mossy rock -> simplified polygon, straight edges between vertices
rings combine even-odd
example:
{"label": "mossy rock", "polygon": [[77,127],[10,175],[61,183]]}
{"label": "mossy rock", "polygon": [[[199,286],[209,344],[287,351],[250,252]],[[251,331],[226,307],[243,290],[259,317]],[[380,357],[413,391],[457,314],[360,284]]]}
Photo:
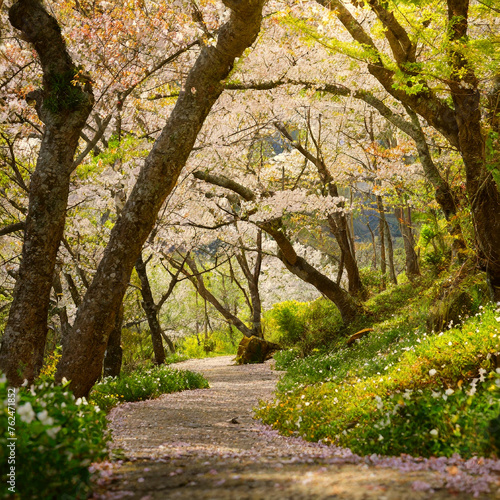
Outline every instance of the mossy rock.
{"label": "mossy rock", "polygon": [[454,325],[459,325],[462,321],[462,317],[466,315],[470,312],[472,299],[466,291],[457,290],[445,295],[446,296],[431,307],[427,321],[427,324],[430,329],[436,331],[441,331],[451,323]]}
{"label": "mossy rock", "polygon": [[280,346],[255,336],[248,337],[244,336],[238,347],[236,362],[238,364],[243,364],[262,363],[271,358],[276,351],[280,350]]}

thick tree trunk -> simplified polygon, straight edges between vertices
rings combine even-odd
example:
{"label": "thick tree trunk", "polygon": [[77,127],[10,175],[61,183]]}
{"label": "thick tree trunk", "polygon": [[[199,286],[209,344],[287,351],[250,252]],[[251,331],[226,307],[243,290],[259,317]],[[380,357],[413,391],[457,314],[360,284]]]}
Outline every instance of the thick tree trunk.
{"label": "thick tree trunk", "polygon": [[121,371],[123,355],[123,350],[121,345],[122,323],[123,325],[124,309],[123,304],[121,304],[115,319],[115,323],[109,337],[104,359],[103,368],[103,373],[104,377],[110,376],[113,377],[118,377]]}
{"label": "thick tree trunk", "polygon": [[172,191],[193,147],[199,132],[209,112],[223,90],[223,82],[230,73],[234,62],[255,40],[260,29],[264,0],[250,0],[243,2],[224,0],[232,9],[230,19],[219,31],[216,46],[204,46],[188,76],[174,108],[163,130],[146,160],[122,213],[111,232],[110,239],[93,281],[78,311],[72,333],[63,348],[63,352],[56,376],[58,381],[65,377],[71,381],[71,388],[77,396],[87,395],[98,377],[107,340],[113,325],[116,307],[123,298],[133,267],[145,241],[154,226],[159,211],[168,194]]}
{"label": "thick tree trunk", "polygon": [[417,255],[415,251],[415,243],[411,226],[411,216],[410,207],[407,208],[408,216],[406,217],[404,208],[395,208],[395,215],[399,222],[404,244],[405,254],[405,265],[407,277],[411,280],[416,276],[420,275]]}
{"label": "thick tree trunk", "polygon": [[89,85],[84,84],[84,88],[72,83],[77,77],[78,72],[69,55],[56,20],[45,11],[42,3],[36,0],[20,0],[9,9],[9,18],[12,26],[21,31],[24,39],[33,45],[40,59],[43,72],[43,88],[30,93],[26,98],[35,102],[38,115],[45,126],[36,167],[30,182],[29,205],[26,221],[22,257],[10,312],[0,351],[0,367],[12,385],[20,385],[24,379],[31,381],[35,378],[42,365],[47,331],[47,317],[52,283],[57,253],[64,229],[70,175],[74,168],[74,155],[78,144],[79,136],[93,105],[93,99]]}
{"label": "thick tree trunk", "polygon": [[135,264],[135,268],[141,282],[141,290],[142,300],[141,304],[145,312],[150,330],[151,337],[156,364],[161,366],[165,361],[165,353],[162,340],[162,331],[157,314],[157,310],[152,293],[147,273],[146,265],[143,260],[142,254],[140,254]]}
{"label": "thick tree trunk", "polygon": [[458,135],[459,147],[466,171],[466,187],[472,210],[478,254],[484,264],[487,274],[493,301],[500,301],[500,193],[491,172],[487,169],[486,162],[485,140],[483,134],[481,118],[479,82],[460,49],[454,50],[455,44],[463,45],[467,38],[469,1],[464,0],[448,0],[448,13],[451,27],[450,36],[451,42],[450,61],[453,71],[449,84],[452,95],[459,132]]}

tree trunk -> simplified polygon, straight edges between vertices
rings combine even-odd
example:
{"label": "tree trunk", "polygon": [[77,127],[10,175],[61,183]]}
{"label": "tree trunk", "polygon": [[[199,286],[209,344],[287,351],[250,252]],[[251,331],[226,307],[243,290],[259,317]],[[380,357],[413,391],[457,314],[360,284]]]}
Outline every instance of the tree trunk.
{"label": "tree trunk", "polygon": [[9,18],[12,26],[21,31],[24,39],[33,45],[39,57],[43,72],[43,88],[29,93],[26,99],[35,102],[38,115],[45,127],[35,170],[30,181],[29,206],[26,221],[22,257],[9,316],[0,351],[0,368],[6,375],[11,385],[19,385],[26,379],[31,382],[37,375],[42,365],[47,332],[47,316],[57,252],[64,230],[70,175],[74,168],[74,155],[78,144],[79,136],[93,105],[93,97],[88,83],[74,85],[78,72],[69,55],[56,20],[45,11],[42,3],[36,0],[19,0],[9,9]]}
{"label": "tree trunk", "polygon": [[440,206],[447,221],[448,225],[448,230],[453,239],[452,244],[452,260],[461,260],[461,255],[466,248],[466,244],[457,215],[457,207],[458,203],[449,183],[443,178],[434,162],[418,117],[410,108],[406,108],[413,124],[413,131],[411,136],[414,140],[417,147],[420,162],[423,168],[426,178],[433,186],[435,190],[435,199]]}
{"label": "tree trunk", "polygon": [[114,326],[109,337],[104,359],[103,372],[104,377],[118,377],[121,371],[123,355],[123,350],[121,345],[122,323],[123,325],[124,309],[123,304],[121,304],[117,313]]}
{"label": "tree trunk", "polygon": [[257,252],[255,266],[253,272],[250,269],[250,267],[246,258],[245,251],[241,248],[241,253],[236,255],[239,264],[247,280],[250,294],[250,298],[252,318],[252,327],[253,335],[263,339],[262,324],[261,318],[262,316],[262,308],[259,287],[259,282],[262,260],[262,230],[259,230],[257,237]]}
{"label": "tree trunk", "polygon": [[416,276],[420,275],[420,272],[418,264],[418,258],[415,249],[415,243],[411,226],[411,214],[409,206],[407,209],[408,213],[408,217],[406,217],[404,208],[395,208],[395,215],[398,220],[403,239],[405,252],[405,266],[408,279],[411,280]]}
{"label": "tree trunk", "polygon": [[390,227],[384,215],[385,227],[385,233],[387,245],[387,250],[389,269],[389,277],[392,283],[396,285],[398,284],[395,269],[394,261],[394,257],[393,242]]}
{"label": "tree trunk", "polygon": [[[459,132],[458,136],[459,148],[465,167],[466,175],[466,187],[472,210],[475,232],[477,251],[487,273],[492,299],[500,302],[500,193],[492,175],[486,165],[486,152],[481,120],[479,81],[462,53],[459,49],[452,49],[449,56],[453,72],[448,84],[451,90]],[[467,39],[469,2],[464,0],[448,0],[448,14],[451,26],[450,39],[461,44]]]}
{"label": "tree trunk", "polygon": [[[344,265],[348,276],[348,289],[351,294],[361,296],[364,294],[364,290],[355,256],[354,247],[349,232],[349,223],[344,213],[336,213],[328,216],[328,222],[331,230],[339,245],[343,258]],[[316,167],[320,180],[330,196],[335,197],[339,197],[338,188],[325,163],[319,154],[316,157],[296,141],[294,141],[284,125],[275,122],[275,126],[283,136],[287,138],[291,145]],[[339,205],[343,208],[343,202]],[[320,153],[318,144],[318,154]]]}
{"label": "tree trunk", "polygon": [[[353,321],[358,314],[362,312],[362,308],[350,294],[344,290],[336,283],[315,269],[302,258],[297,255],[292,244],[284,234],[281,219],[271,221],[258,223],[257,225],[275,240],[279,248],[278,257],[293,274],[314,286],[337,306],[344,322],[347,324]],[[231,190],[247,201],[255,200],[255,194],[247,188],[237,183],[222,176],[216,176],[199,171],[192,173],[196,178]]]}
{"label": "tree trunk", "polygon": [[[385,66],[374,42],[353,15],[340,0],[317,0],[318,3],[335,12],[338,18],[356,41],[372,49],[375,61],[368,63],[368,71],[376,78],[389,94],[421,116],[432,126],[446,137],[452,146],[457,147],[463,159],[466,175],[466,189],[470,203],[475,232],[477,253],[486,270],[493,300],[500,301],[500,193],[486,162],[485,145],[481,120],[479,81],[466,58],[464,47],[467,47],[469,0],[447,0],[449,22],[447,31],[450,41],[449,65],[448,69],[450,77],[446,79],[455,106],[450,106],[430,89],[422,78],[422,90],[414,94],[409,93],[395,85],[395,73],[393,69]],[[391,26],[387,25],[379,15],[379,19],[384,25],[386,37],[396,58],[395,47],[403,53],[403,61],[409,53],[401,43],[392,44],[397,37]],[[404,28],[392,19],[397,30],[408,38]],[[384,10],[379,2],[369,2],[373,9]],[[409,41],[408,45],[412,50],[416,47]],[[415,57],[414,50],[411,57]]]}
{"label": "tree trunk", "polygon": [[219,29],[216,46],[204,46],[188,76],[174,108],[163,130],[146,160],[121,215],[112,230],[109,241],[93,281],[86,294],[77,314],[72,332],[64,346],[56,377],[58,381],[65,377],[71,381],[71,388],[76,396],[86,396],[98,377],[107,340],[113,325],[117,305],[122,301],[134,265],[149,234],[154,226],[157,215],[167,196],[172,191],[192,149],[206,117],[223,90],[223,82],[230,73],[234,62],[255,40],[260,30],[264,0],[250,0],[243,2],[224,0],[232,8],[230,20]]}
{"label": "tree trunk", "polygon": [[376,242],[375,235],[372,229],[371,228],[369,223],[366,223],[367,227],[370,233],[372,241],[373,254],[372,265],[372,269],[376,270],[377,268],[377,261]]}
{"label": "tree trunk", "polygon": [[142,252],[137,259],[135,266],[138,275],[141,282],[142,307],[145,311],[150,331],[155,359],[155,364],[160,365],[165,362],[165,353],[162,340],[162,331],[157,314],[157,310],[152,293],[147,273],[147,269],[142,257]]}
{"label": "tree trunk", "polygon": [[60,306],[59,302],[63,296],[63,291],[62,284],[60,276],[60,272],[55,272],[53,278],[53,289],[56,296],[56,300],[55,311],[59,316],[61,329],[60,334],[61,338],[67,335],[71,328],[68,317],[67,312],[66,306]]}
{"label": "tree trunk", "polygon": [[382,279],[382,283],[384,290],[386,286],[387,262],[386,257],[385,236],[386,222],[385,217],[385,213],[383,203],[381,196],[377,196],[377,208],[379,215],[379,231],[380,253],[380,258]]}
{"label": "tree trunk", "polygon": [[328,217],[329,226],[339,245],[342,254],[343,262],[348,278],[348,291],[353,295],[363,296],[364,292],[364,288],[361,280],[352,242],[349,232],[349,223],[346,216],[343,214],[335,214]]}

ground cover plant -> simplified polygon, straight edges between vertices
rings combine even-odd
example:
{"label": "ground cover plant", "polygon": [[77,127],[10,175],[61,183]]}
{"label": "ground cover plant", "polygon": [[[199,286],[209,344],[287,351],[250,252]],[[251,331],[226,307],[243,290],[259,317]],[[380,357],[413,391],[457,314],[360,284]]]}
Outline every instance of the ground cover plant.
{"label": "ground cover plant", "polygon": [[[58,385],[53,384],[53,372],[60,356],[57,349],[48,359],[40,378],[35,385],[20,389],[16,397],[15,426],[9,424],[8,387],[6,377],[0,378],[0,410],[3,417],[0,421],[0,462],[8,466],[8,426],[14,427],[17,438],[15,456],[16,464],[16,491],[21,498],[45,499],[52,498],[87,498],[91,485],[90,464],[110,458],[110,451],[107,447],[110,436],[107,430],[106,412],[121,402],[138,401],[157,397],[165,393],[208,387],[208,382],[202,375],[191,371],[174,369],[166,365],[145,367],[116,378],[107,377],[93,387],[88,401],[84,398],[75,398],[68,388],[68,384]],[[7,484],[7,469],[1,469],[2,484]],[[4,497],[10,497],[7,490]]]}
{"label": "ground cover plant", "polygon": [[48,382],[43,382],[19,389],[15,401],[15,425],[9,424],[7,399],[8,389],[6,378],[2,376],[0,383],[0,460],[2,466],[1,477],[2,485],[7,485],[7,455],[12,441],[8,441],[8,431],[15,428],[15,486],[17,495],[12,495],[5,489],[1,494],[3,498],[27,498],[36,499],[59,498],[86,498],[90,490],[90,463],[108,459],[109,451],[106,445],[110,438],[106,428],[105,412],[82,398],[75,399],[66,384],[58,385]]}
{"label": "ground cover plant", "polygon": [[186,370],[179,370],[163,365],[161,366],[154,366],[144,370],[139,370],[129,375],[123,374],[116,378],[110,377],[105,378],[94,386],[90,394],[90,401],[106,411],[120,403],[138,401],[155,398],[163,394],[198,388],[208,388],[208,382],[201,374]]}
{"label": "ground cover plant", "polygon": [[309,440],[326,442],[348,447],[355,453],[397,455],[404,453],[421,456],[450,455],[457,453],[464,457],[478,456],[498,456],[500,449],[499,435],[500,397],[500,306],[496,304],[478,305],[473,299],[468,309],[478,311],[470,317],[463,317],[461,325],[448,324],[446,329],[436,333],[429,330],[426,320],[437,290],[448,277],[431,283],[424,277],[420,282],[392,288],[370,299],[371,317],[373,331],[348,347],[345,336],[335,339],[330,346],[303,359],[296,348],[276,354],[276,367],[287,371],[279,382],[275,400],[259,409],[258,414],[264,421],[286,434],[300,435]]}

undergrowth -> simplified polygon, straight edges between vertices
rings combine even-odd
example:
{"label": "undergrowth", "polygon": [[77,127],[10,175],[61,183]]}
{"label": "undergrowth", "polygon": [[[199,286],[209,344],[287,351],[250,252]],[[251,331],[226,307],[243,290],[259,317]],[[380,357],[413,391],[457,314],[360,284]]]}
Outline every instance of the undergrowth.
{"label": "undergrowth", "polygon": [[147,370],[135,372],[129,375],[123,374],[116,378],[106,377],[92,388],[89,398],[91,402],[107,412],[113,407],[122,402],[130,402],[156,398],[162,394],[176,392],[190,389],[205,388],[209,386],[208,382],[201,374],[191,371],[174,369],[168,366],[154,366]]}
{"label": "undergrowth", "polygon": [[178,346],[178,352],[187,357],[199,359],[209,357],[229,355],[236,355],[239,343],[244,335],[238,331],[230,331],[214,330],[207,335],[201,334],[188,336],[180,340]]}
{"label": "undergrowth", "polygon": [[9,388],[5,377],[0,377],[0,459],[2,466],[0,479],[6,489],[0,491],[0,498],[44,499],[55,498],[87,498],[90,491],[91,475],[88,467],[93,462],[108,459],[109,451],[106,445],[110,438],[106,425],[105,413],[82,398],[75,399],[66,384],[56,385],[50,382],[39,382],[34,385],[17,389]]}
{"label": "undergrowth", "polygon": [[[391,288],[373,297],[364,305],[372,314],[336,335],[331,331],[331,343],[304,357],[296,346],[275,355],[277,369],[286,370],[277,387],[276,399],[258,410],[259,417],[285,434],[298,434],[311,441],[322,441],[348,447],[358,454],[378,453],[392,455],[404,453],[423,456],[459,454],[463,456],[499,456],[500,446],[500,307],[493,304],[481,306],[479,294],[473,295],[466,307],[472,316],[457,316],[462,324],[450,320],[443,331],[436,333],[428,329],[428,318],[449,277],[432,281],[425,277],[415,282]],[[348,346],[349,335],[367,327],[374,328],[372,332]],[[476,278],[458,283],[457,287],[474,289]],[[313,332],[314,322],[308,326]]]}

